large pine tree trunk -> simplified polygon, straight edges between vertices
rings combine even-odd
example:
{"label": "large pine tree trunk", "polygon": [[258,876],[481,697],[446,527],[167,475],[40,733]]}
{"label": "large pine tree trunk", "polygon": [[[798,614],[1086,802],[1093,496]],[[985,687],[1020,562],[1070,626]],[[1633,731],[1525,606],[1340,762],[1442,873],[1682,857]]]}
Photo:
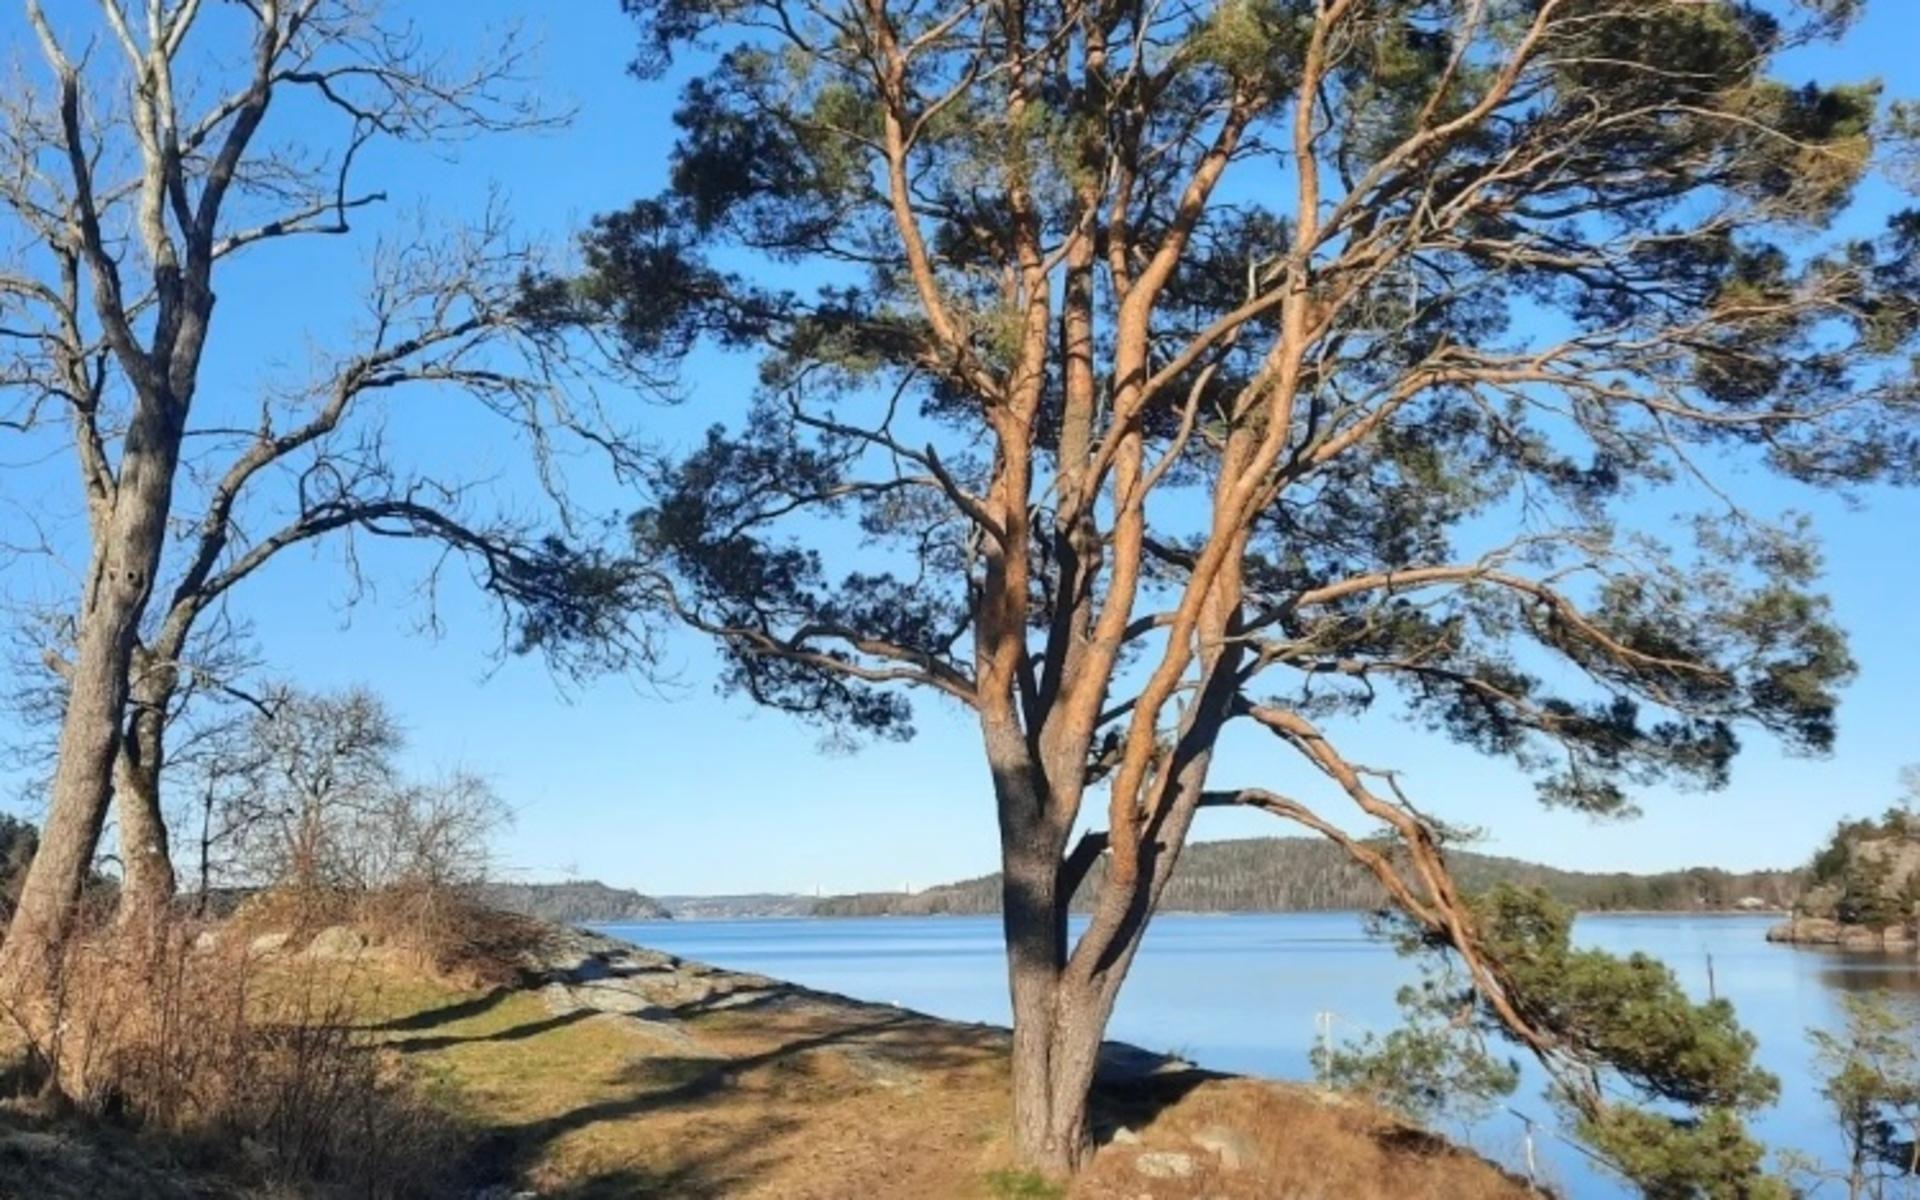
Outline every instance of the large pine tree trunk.
{"label": "large pine tree trunk", "polygon": [[76,913],[113,795],[113,779],[129,697],[131,660],[140,621],[158,571],[179,448],[179,424],[167,400],[142,398],[126,437],[122,469],[113,508],[96,541],[82,607],[46,822],[4,943],[0,943],[0,994],[31,1015],[51,993],[59,955],[73,929]]}
{"label": "large pine tree trunk", "polygon": [[1055,912],[1064,904],[1058,898],[1058,856],[1044,854],[1045,847],[1022,846],[1009,836],[1003,854],[1003,920],[1013,1017],[1012,1084],[1016,1149],[1022,1161],[1046,1170],[1064,1172],[1075,1167],[1082,1152],[1077,1146],[1060,1142],[1054,1120],[1052,1055],[1058,1018],[1065,931]]}
{"label": "large pine tree trunk", "polygon": [[1062,883],[1061,839],[1044,829],[1013,830],[1003,841],[1003,915],[1013,1013],[1012,1083],[1015,1148],[1022,1163],[1053,1176],[1073,1173],[1085,1163],[1092,1150],[1089,1096],[1112,997],[1097,984],[1072,979],[1066,974],[1068,896]]}

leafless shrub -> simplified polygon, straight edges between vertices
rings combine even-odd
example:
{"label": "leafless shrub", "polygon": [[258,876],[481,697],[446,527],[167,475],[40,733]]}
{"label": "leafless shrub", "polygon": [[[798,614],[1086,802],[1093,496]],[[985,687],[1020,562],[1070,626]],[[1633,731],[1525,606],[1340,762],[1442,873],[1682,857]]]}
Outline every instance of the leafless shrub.
{"label": "leafless shrub", "polygon": [[[375,990],[348,965],[286,957],[263,961],[230,937],[216,950],[196,942],[196,927],[176,924],[159,939],[134,939],[97,922],[97,930],[67,943],[59,953],[54,1012],[36,1019],[9,1006],[0,1010],[6,1036],[21,1045],[32,1078],[77,1113],[154,1139],[177,1157],[237,1178],[250,1188],[320,1196],[397,1197],[430,1196],[450,1191],[459,1135],[453,1121],[421,1099],[398,1064],[369,1039],[358,1008]],[[30,1030],[57,1030],[55,1039],[34,1041]]]}

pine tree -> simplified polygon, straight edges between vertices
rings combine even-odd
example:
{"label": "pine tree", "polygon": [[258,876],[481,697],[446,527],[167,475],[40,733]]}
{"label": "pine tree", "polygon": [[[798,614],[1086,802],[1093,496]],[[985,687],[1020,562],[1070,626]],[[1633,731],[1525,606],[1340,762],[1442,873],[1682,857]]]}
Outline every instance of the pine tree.
{"label": "pine tree", "polygon": [[[1839,216],[1875,152],[1876,87],[1789,85],[1768,74],[1779,54],[1842,33],[1858,4],[1818,0],[1234,0],[1172,8],[1085,0],[624,0],[642,32],[641,74],[694,45],[711,55],[681,96],[670,190],[601,219],[587,243],[588,278],[542,291],[555,320],[596,320],[640,358],[675,353],[703,335],[763,353],[751,402],[702,390],[717,419],[704,441],[661,464],[633,524],[636,557],[679,618],[722,648],[728,685],[847,739],[912,735],[914,694],[959,706],[977,723],[997,820],[1013,1014],[1014,1131],[1029,1164],[1072,1170],[1090,1149],[1086,1097],[1108,1015],[1201,807],[1249,805],[1335,841],[1427,935],[1453,946],[1487,1011],[1546,1059],[1645,1049],[1587,1029],[1599,992],[1564,1021],[1552,990],[1590,984],[1587,959],[1555,953],[1559,974],[1500,964],[1533,943],[1487,927],[1446,870],[1448,835],[1389,769],[1362,766],[1340,747],[1339,722],[1390,696],[1416,721],[1533,774],[1545,803],[1619,814],[1654,780],[1721,786],[1746,730],[1816,753],[1832,744],[1836,695],[1854,665],[1821,597],[1811,530],[1722,505],[1720,467],[1737,460],[1813,485],[1914,477],[1911,369],[1920,215],[1902,214],[1879,237],[1843,234]],[[1295,794],[1213,775],[1215,750],[1229,727],[1268,737],[1323,787]],[[1731,1114],[1756,1085],[1703,1091],[1696,1160],[1717,1181],[1752,1166]],[[1689,479],[1712,497],[1677,541],[1619,526],[1616,510],[1636,491],[1690,505]],[[1593,1106],[1593,1135],[1627,1154],[1644,1118]],[[1095,863],[1104,862],[1084,933],[1069,939],[1067,907]],[[1740,1047],[1717,1009],[1687,1020],[1722,1054]],[[1659,994],[1656,970],[1631,964],[1605,979]],[[1380,837],[1352,838],[1324,803],[1348,804]]]}

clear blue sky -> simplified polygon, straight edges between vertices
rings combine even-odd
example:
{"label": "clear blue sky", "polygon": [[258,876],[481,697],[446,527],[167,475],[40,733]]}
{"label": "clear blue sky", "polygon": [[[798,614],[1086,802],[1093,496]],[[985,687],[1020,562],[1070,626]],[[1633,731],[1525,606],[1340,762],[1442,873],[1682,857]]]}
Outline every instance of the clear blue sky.
{"label": "clear blue sky", "polygon": [[[914,887],[995,868],[992,802],[972,725],[957,708],[922,702],[919,740],[840,756],[819,751],[816,732],[713,691],[713,659],[691,638],[673,644],[678,683],[659,690],[610,679],[563,693],[538,662],[495,660],[491,611],[460,589],[444,598],[445,636],[424,636],[411,587],[425,561],[419,553],[382,547],[367,559],[385,585],[350,610],[333,553],[291,553],[236,594],[236,609],[253,621],[276,674],[316,688],[364,683],[386,696],[411,731],[410,761],[422,771],[459,765],[487,774],[520,815],[498,856],[520,878],[587,876],[658,893]],[[1399,766],[1429,809],[1492,833],[1485,849],[1576,868],[1650,870],[1697,864],[1745,867],[1794,864],[1839,817],[1885,806],[1902,763],[1920,759],[1917,702],[1920,495],[1869,493],[1857,507],[1753,475],[1738,482],[1761,506],[1812,510],[1828,541],[1831,591],[1863,669],[1846,699],[1837,751],[1828,761],[1786,760],[1756,736],[1720,794],[1648,793],[1640,819],[1612,824],[1540,809],[1520,775],[1432,736],[1376,718],[1344,734],[1354,758]],[[665,83],[641,84],[624,73],[633,33],[613,0],[536,4],[520,0],[417,0],[404,5],[431,42],[474,48],[522,13],[543,39],[537,86],[578,117],[562,132],[475,142],[452,163],[385,153],[365,176],[392,194],[386,214],[370,216],[354,238],[269,249],[227,277],[204,393],[208,403],[239,405],[349,317],[371,233],[423,207],[471,211],[497,186],[525,233],[563,240],[591,216],[660,187],[680,70]],[[1799,56],[1793,73],[1882,77],[1894,93],[1920,97],[1920,9],[1905,0],[1881,0],[1841,53]],[[490,441],[457,401],[417,398],[391,424],[405,446],[497,465],[511,481],[513,450]],[[652,437],[682,446],[710,421],[737,410],[751,378],[747,361],[703,360],[687,406],[644,413]],[[58,463],[31,468],[0,442],[7,497],[47,512],[77,512],[73,485]],[[1220,779],[1295,783],[1299,768],[1257,740],[1233,740],[1223,751]],[[1200,837],[1293,832],[1255,814],[1203,814]],[[40,78],[15,11],[0,20],[8,46]],[[622,499],[582,471],[587,502],[617,509]],[[1862,194],[1862,221],[1898,199],[1878,185]],[[16,596],[35,587],[17,577],[0,585]]]}

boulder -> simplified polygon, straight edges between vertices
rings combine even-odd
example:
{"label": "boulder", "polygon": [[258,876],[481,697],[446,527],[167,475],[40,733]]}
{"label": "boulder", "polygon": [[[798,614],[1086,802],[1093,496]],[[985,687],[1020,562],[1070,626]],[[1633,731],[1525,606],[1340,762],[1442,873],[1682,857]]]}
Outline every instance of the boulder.
{"label": "boulder", "polygon": [[252,939],[248,947],[249,953],[255,955],[267,955],[281,953],[290,937],[286,932],[272,932],[259,935]]}
{"label": "boulder", "polygon": [[1196,1146],[1214,1155],[1224,1169],[1231,1171],[1243,1170],[1257,1161],[1258,1153],[1253,1139],[1241,1131],[1223,1126],[1212,1126],[1201,1131],[1191,1139]]}
{"label": "boulder", "polygon": [[1162,1179],[1182,1179],[1190,1177],[1195,1173],[1196,1165],[1192,1155],[1178,1152],[1156,1151],[1141,1154],[1134,1160],[1134,1169],[1140,1174],[1149,1178]]}
{"label": "boulder", "polygon": [[1883,945],[1881,932],[1877,929],[1861,926],[1848,926],[1843,928],[1838,943],[1842,949],[1853,951],[1867,951],[1879,949]]}
{"label": "boulder", "polygon": [[359,931],[343,925],[335,925],[322,930],[311,939],[305,951],[309,957],[320,959],[339,959],[356,958],[364,952],[368,945],[368,939]]}
{"label": "boulder", "polygon": [[1823,945],[1841,944],[1844,928],[1836,921],[1822,917],[1796,916],[1788,921],[1775,926],[1767,932],[1767,940],[1774,942]]}

